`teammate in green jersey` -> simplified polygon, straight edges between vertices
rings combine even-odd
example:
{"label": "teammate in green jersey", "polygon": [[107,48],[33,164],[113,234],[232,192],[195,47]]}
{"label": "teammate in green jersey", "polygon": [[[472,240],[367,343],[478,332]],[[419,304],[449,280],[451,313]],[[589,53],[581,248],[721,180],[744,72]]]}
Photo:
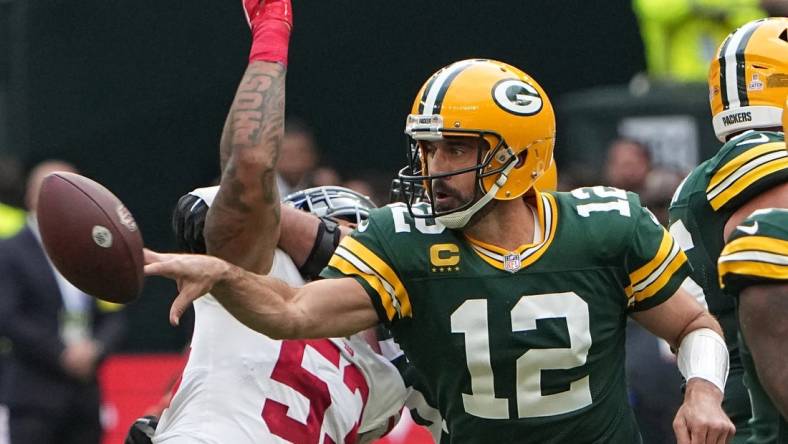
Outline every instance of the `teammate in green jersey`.
{"label": "teammate in green jersey", "polygon": [[678,349],[680,369],[688,380],[684,401],[674,423],[679,444],[726,442],[735,429],[720,407],[729,358],[718,322],[679,286],[690,273],[685,254],[634,195],[613,188],[595,187],[564,193],[541,192],[532,186],[551,162],[555,127],[553,109],[546,94],[530,76],[504,63],[477,59],[458,62],[439,71],[425,83],[407,120],[411,163],[398,177],[407,185],[424,184],[430,202],[392,205],[371,213],[368,222],[342,241],[324,274],[329,277],[296,290],[273,278],[251,274],[216,258],[146,253],[146,273],[178,279],[181,291],[170,312],[175,322],[188,304],[209,289],[232,314],[250,327],[275,338],[343,336],[383,321],[389,326],[408,357],[424,377],[445,420],[448,442],[599,443],[636,443],[642,441],[627,401],[624,379],[624,333],[628,315]]}
{"label": "teammate in green jersey", "polygon": [[[725,292],[738,298],[738,308],[742,337],[745,341],[743,349],[750,350],[758,376],[747,380],[752,400],[754,437],[761,437],[760,442],[788,443],[788,383],[788,340],[788,324],[785,320],[788,313],[788,229],[788,209],[776,209],[770,208],[756,211],[736,227],[721,254],[718,263],[721,284]],[[770,425],[761,429],[760,424]]]}
{"label": "teammate in green jersey", "polygon": [[[752,433],[761,434],[766,424],[754,424],[760,431],[750,429],[748,422],[751,416],[750,399],[746,389],[745,372],[748,356],[741,352],[738,342],[734,299],[720,291],[717,273],[717,261],[727,236],[735,226],[755,209],[773,206],[782,208],[785,204],[769,200],[788,193],[783,187],[788,177],[788,159],[780,126],[782,106],[788,91],[788,18],[773,18],[750,22],[734,32],[722,43],[710,70],[709,85],[714,128],[719,139],[725,143],[715,156],[695,168],[679,187],[672,201],[670,211],[670,231],[685,251],[693,268],[692,278],[702,289],[695,287],[700,298],[704,292],[709,309],[719,320],[723,328],[730,353],[730,372],[723,406],[737,427],[736,443],[744,443]],[[754,437],[753,442],[773,442],[760,437]]]}

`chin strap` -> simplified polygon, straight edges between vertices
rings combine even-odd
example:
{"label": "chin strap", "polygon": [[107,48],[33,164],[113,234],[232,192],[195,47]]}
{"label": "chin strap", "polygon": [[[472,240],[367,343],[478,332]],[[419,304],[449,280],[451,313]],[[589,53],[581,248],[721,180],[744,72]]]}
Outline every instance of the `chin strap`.
{"label": "chin strap", "polygon": [[450,229],[459,229],[464,227],[470,220],[472,216],[492,200],[500,188],[504,186],[508,179],[508,175],[518,162],[513,161],[500,173],[500,177],[495,182],[488,192],[480,199],[467,209],[440,216],[436,216],[437,221]]}

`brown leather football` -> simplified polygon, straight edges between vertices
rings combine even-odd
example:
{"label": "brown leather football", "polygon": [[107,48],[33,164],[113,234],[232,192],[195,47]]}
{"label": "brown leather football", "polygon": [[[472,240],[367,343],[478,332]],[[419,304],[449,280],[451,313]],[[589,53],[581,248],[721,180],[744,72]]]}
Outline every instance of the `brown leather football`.
{"label": "brown leather football", "polygon": [[75,286],[86,293],[103,300],[118,303],[127,303],[137,299],[143,286],[143,240],[139,229],[132,215],[117,197],[99,183],[78,174],[63,172],[49,174],[43,181],[38,200],[37,217],[42,240],[48,255],[61,274]]}

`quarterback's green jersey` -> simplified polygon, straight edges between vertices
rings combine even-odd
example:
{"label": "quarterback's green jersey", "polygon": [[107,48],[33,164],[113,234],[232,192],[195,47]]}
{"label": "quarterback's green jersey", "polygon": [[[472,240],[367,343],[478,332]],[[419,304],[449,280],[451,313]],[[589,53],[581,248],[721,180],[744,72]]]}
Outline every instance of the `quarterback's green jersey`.
{"label": "quarterback's green jersey", "polygon": [[[323,274],[327,277],[352,276],[367,290],[383,322],[387,324],[406,355],[425,378],[445,419],[450,442],[587,443],[640,443],[640,435],[628,402],[624,369],[625,320],[630,312],[648,309],[666,301],[691,272],[685,254],[634,194],[608,187],[592,187],[565,193],[541,193],[534,197],[539,229],[534,242],[510,252],[469,238],[460,231],[450,230],[430,219],[413,218],[404,204],[395,204],[376,210],[352,235],[344,238]],[[413,206],[414,213],[427,214],[428,205]]]}
{"label": "quarterback's green jersey", "polygon": [[[751,285],[782,283],[788,282],[788,210],[782,209],[757,210],[741,223],[731,235],[718,260],[718,269],[721,285],[726,293],[738,298],[743,289]],[[746,384],[750,392],[753,415],[751,421],[751,436],[748,442],[753,444],[788,443],[788,425],[774,406],[759,381],[752,357],[748,351],[746,338],[743,334],[742,359],[747,375]]]}
{"label": "quarterback's green jersey", "polygon": [[737,428],[736,442],[746,438],[749,433],[747,422],[751,415],[748,395],[742,381],[744,370],[741,362],[738,343],[738,332],[734,300],[720,290],[717,272],[717,260],[724,245],[723,231],[728,218],[743,204],[764,191],[788,179],[788,161],[782,132],[747,131],[727,142],[716,155],[696,167],[680,185],[673,198],[670,208],[670,232],[685,251],[693,268],[692,279],[702,288],[710,312],[717,317],[723,329],[730,354],[730,369],[723,406]]}

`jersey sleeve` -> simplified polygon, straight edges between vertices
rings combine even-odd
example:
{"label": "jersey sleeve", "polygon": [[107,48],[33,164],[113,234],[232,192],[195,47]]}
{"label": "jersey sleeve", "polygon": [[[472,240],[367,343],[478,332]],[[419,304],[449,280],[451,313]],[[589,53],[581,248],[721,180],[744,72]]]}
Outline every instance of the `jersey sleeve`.
{"label": "jersey sleeve", "polygon": [[735,140],[728,143],[736,143],[723,157],[712,172],[706,190],[706,197],[711,207],[716,211],[732,211],[756,196],[773,187],[788,180],[788,155],[784,140],[777,140],[763,132],[755,132],[740,140]]}
{"label": "jersey sleeve", "polygon": [[659,224],[655,216],[647,209],[643,207],[638,203],[631,203],[634,228],[631,240],[626,254],[625,265],[629,278],[629,284],[626,290],[630,310],[639,311],[651,308],[665,301],[677,291],[683,282],[692,273],[687,257],[678,244],[666,229]]}
{"label": "jersey sleeve", "polygon": [[743,221],[731,235],[718,260],[718,271],[721,288],[737,297],[742,289],[752,285],[788,283],[788,210],[759,210]]}
{"label": "jersey sleeve", "polygon": [[394,260],[388,255],[384,238],[380,234],[380,220],[390,215],[390,209],[380,209],[372,212],[368,220],[350,235],[343,238],[326,267],[320,275],[327,278],[352,277],[362,285],[371,299],[381,321],[388,325],[399,319],[412,316],[412,312],[408,293],[394,267]]}

